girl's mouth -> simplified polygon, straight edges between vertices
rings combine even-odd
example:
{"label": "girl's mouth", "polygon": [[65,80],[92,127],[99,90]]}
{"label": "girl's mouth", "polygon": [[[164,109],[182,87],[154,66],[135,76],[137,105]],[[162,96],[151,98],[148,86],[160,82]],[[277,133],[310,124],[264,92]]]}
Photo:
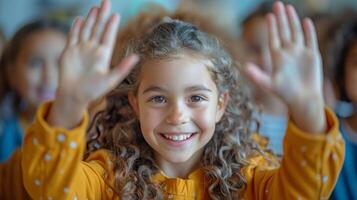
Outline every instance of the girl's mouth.
{"label": "girl's mouth", "polygon": [[174,142],[181,142],[186,141],[190,139],[196,134],[198,133],[182,134],[174,134],[176,135],[170,134],[166,134],[160,133],[160,134],[164,139]]}
{"label": "girl's mouth", "polygon": [[41,90],[38,95],[39,97],[39,99],[41,102],[52,99],[55,97],[55,90]]}

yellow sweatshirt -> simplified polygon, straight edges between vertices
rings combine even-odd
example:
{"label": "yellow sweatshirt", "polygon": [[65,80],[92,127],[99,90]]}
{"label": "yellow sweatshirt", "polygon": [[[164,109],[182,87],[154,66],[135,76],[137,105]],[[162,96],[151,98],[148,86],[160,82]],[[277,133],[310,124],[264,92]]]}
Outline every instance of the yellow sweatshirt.
{"label": "yellow sweatshirt", "polygon": [[[32,198],[37,199],[119,199],[119,195],[114,192],[110,158],[108,151],[101,150],[94,153],[84,162],[82,158],[85,147],[85,132],[88,122],[88,113],[79,126],[71,130],[60,128],[52,127],[46,123],[45,118],[51,104],[47,103],[41,106],[37,114],[35,121],[29,129],[26,135],[23,148],[22,166],[24,183],[25,187]],[[284,141],[284,155],[280,167],[268,168],[266,162],[261,156],[251,159],[252,165],[242,170],[248,181],[244,199],[287,199],[308,200],[327,199],[333,189],[344,159],[344,142],[338,130],[338,122],[334,114],[326,108],[326,116],[328,127],[326,134],[314,135],[299,130],[295,125],[289,122],[287,131]],[[170,178],[161,172],[154,176],[154,181],[163,185],[166,199],[182,200],[205,199],[210,199],[208,195],[206,178],[202,170],[198,169],[190,174],[188,179]]]}
{"label": "yellow sweatshirt", "polygon": [[23,183],[23,179],[21,165],[21,158],[22,154],[21,149],[17,149],[12,155],[9,160],[5,161],[7,162],[0,163],[0,199],[3,200],[24,200],[31,199],[27,193],[24,187]]}

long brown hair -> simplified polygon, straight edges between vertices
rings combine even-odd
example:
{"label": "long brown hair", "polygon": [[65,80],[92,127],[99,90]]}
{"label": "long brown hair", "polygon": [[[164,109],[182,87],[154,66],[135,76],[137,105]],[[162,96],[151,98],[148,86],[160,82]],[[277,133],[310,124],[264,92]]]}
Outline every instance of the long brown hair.
{"label": "long brown hair", "polygon": [[93,151],[97,148],[104,148],[114,155],[112,161],[114,165],[116,189],[123,199],[163,199],[164,195],[161,187],[153,182],[152,177],[159,169],[155,162],[152,149],[143,138],[140,128],[140,123],[137,119],[129,103],[127,95],[131,91],[136,94],[139,82],[140,69],[144,62],[150,59],[168,59],[188,51],[211,61],[214,67],[209,69],[220,93],[227,91],[230,97],[224,114],[221,121],[217,123],[214,135],[210,141],[204,148],[204,152],[201,161],[204,172],[209,181],[208,193],[212,199],[230,199],[237,198],[245,187],[246,181],[241,169],[248,165],[248,158],[257,152],[257,144],[252,140],[250,127],[253,122],[252,118],[253,106],[241,83],[239,83],[240,75],[231,58],[221,45],[220,41],[214,37],[201,31],[191,24],[177,20],[165,19],[141,37],[128,41],[123,56],[134,53],[140,56],[140,62],[122,83],[106,97],[107,101],[107,108],[98,114],[95,119],[96,133],[97,137],[88,143],[88,147],[94,147],[88,151]]}
{"label": "long brown hair", "polygon": [[333,26],[331,26],[328,32],[328,40],[326,58],[326,66],[328,77],[332,79],[336,85],[338,90],[339,95],[339,99],[344,101],[351,102],[347,94],[345,83],[346,63],[347,56],[353,45],[357,44],[357,12],[345,12],[349,14],[342,15],[338,18]]}

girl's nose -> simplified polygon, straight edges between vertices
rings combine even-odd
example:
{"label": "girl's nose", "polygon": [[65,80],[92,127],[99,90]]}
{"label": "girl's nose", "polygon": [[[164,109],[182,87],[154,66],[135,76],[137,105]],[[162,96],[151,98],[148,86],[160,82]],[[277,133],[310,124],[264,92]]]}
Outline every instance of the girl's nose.
{"label": "girl's nose", "polygon": [[266,72],[271,73],[272,73],[272,63],[271,58],[270,51],[268,47],[263,47],[265,48],[262,48],[261,52],[259,57],[260,57],[259,61],[261,66]]}
{"label": "girl's nose", "polygon": [[169,114],[166,119],[166,122],[173,125],[178,125],[187,123],[189,119],[184,108],[180,108],[179,106],[174,106],[171,110]]}
{"label": "girl's nose", "polygon": [[45,63],[45,65],[42,69],[42,83],[47,86],[49,87],[54,86],[52,87],[56,86],[56,85],[58,78],[58,67],[51,63]]}

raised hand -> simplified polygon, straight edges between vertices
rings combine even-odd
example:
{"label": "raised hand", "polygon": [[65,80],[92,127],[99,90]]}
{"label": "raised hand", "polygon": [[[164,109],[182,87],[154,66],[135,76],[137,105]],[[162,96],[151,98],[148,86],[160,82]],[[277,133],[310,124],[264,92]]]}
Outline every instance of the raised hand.
{"label": "raised hand", "polygon": [[138,59],[136,55],[130,56],[122,61],[118,66],[111,70],[109,66],[114,46],[119,24],[119,17],[117,13],[110,16],[110,2],[107,0],[103,0],[100,7],[93,7],[88,14],[84,21],[80,18],[76,19],[71,29],[68,37],[66,46],[62,54],[60,61],[60,69],[59,86],[55,100],[49,116],[48,121],[53,125],[70,128],[78,124],[82,117],[84,111],[90,102],[105,94],[126,77],[132,68],[136,63]]}
{"label": "raised hand", "polygon": [[[325,124],[323,105],[322,80],[322,70],[321,57],[318,48],[316,33],[311,19],[305,19],[302,26],[293,6],[289,5],[285,6],[280,2],[276,2],[273,7],[273,13],[268,14],[267,18],[269,30],[269,48],[271,52],[271,56],[273,68],[271,73],[267,73],[253,63],[248,63],[245,72],[257,85],[277,95],[285,102],[294,121],[298,126],[304,130],[311,132],[324,132]],[[316,121],[309,118],[320,118]]]}

